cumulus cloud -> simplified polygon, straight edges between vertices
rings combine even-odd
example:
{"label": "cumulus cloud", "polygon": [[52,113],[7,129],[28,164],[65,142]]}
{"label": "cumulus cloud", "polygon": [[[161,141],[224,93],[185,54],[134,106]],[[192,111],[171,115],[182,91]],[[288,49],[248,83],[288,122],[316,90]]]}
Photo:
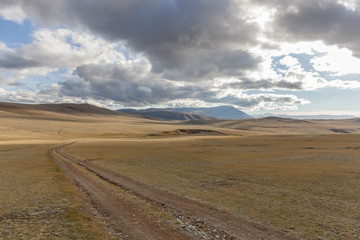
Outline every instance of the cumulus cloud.
{"label": "cumulus cloud", "polygon": [[280,60],[279,63],[288,67],[293,67],[297,65],[300,65],[300,63],[297,58],[295,58],[290,56],[286,56]]}
{"label": "cumulus cloud", "polygon": [[33,103],[37,104],[48,103],[86,103],[94,105],[101,107],[107,107],[117,105],[114,101],[107,99],[106,100],[90,98],[75,97],[63,96],[59,96],[55,94],[50,95],[50,94],[41,91],[31,90],[8,90],[0,87],[0,101],[12,102]]}
{"label": "cumulus cloud", "polygon": [[[277,0],[161,0],[157,1],[139,0],[121,0],[88,1],[56,0],[50,1],[4,0],[0,2],[0,14],[3,18],[20,23],[26,19],[39,26],[33,33],[33,42],[13,49],[0,42],[0,83],[10,85],[25,84],[26,80],[35,76],[45,76],[65,69],[68,74],[54,84],[42,85],[41,89],[19,94],[23,96],[31,96],[38,101],[50,101],[44,96],[57,96],[57,99],[83,101],[93,100],[101,102],[112,101],[127,106],[165,105],[176,102],[190,104],[231,104],[248,109],[292,109],[309,102],[296,96],[298,91],[330,87],[343,88],[360,88],[360,84],[356,79],[349,81],[340,80],[342,75],[359,72],[360,11],[358,2],[354,0],[349,1],[321,0],[317,1],[295,0],[291,1]],[[321,72],[330,72],[339,79],[328,80]],[[306,54],[310,59],[306,68],[300,55]],[[13,99],[13,93],[3,92],[3,96]],[[246,94],[251,90],[260,90],[261,94]],[[292,94],[277,94],[276,90],[287,91]],[[345,58],[339,60],[340,55]]]}
{"label": "cumulus cloud", "polygon": [[311,62],[315,70],[322,72],[330,72],[334,75],[339,76],[349,74],[360,74],[360,59],[353,56],[351,52],[347,49],[338,49],[329,53],[323,54],[319,56],[314,57]]}
{"label": "cumulus cloud", "polygon": [[[257,27],[241,19],[241,9],[231,0],[220,1],[214,0],[206,1],[200,0],[196,1],[190,0],[173,1],[163,0],[154,2],[145,0],[128,0],[124,1],[108,0],[99,2],[95,1],[85,1],[55,0],[50,2],[46,1],[34,1],[30,2],[17,0],[18,4],[9,2],[10,6],[16,6],[30,13],[28,17],[44,23],[64,24],[74,29],[86,29],[111,41],[125,41],[129,47],[138,52],[142,52],[148,56],[152,63],[153,71],[158,72],[186,67],[188,60],[197,56],[203,56],[210,60],[215,56],[235,60],[230,66],[224,64],[222,68],[234,68],[239,64],[240,68],[246,66],[242,60],[243,54],[238,55],[234,54],[230,56],[229,51],[240,50],[252,43],[256,42]],[[217,50],[222,48],[225,52],[222,57],[223,52]],[[245,56],[246,61],[249,56]]]}
{"label": "cumulus cloud", "polygon": [[122,53],[115,50],[116,44],[109,43],[102,39],[89,34],[81,33],[77,33],[67,29],[60,28],[55,30],[43,29],[36,30],[33,34],[34,41],[30,44],[24,45],[16,49],[11,49],[3,45],[0,49],[0,68],[11,69],[21,69],[37,67],[60,68],[73,67],[85,64],[121,61],[126,60]]}
{"label": "cumulus cloud", "polygon": [[297,105],[302,105],[311,103],[307,100],[303,99],[291,94],[278,94],[266,93],[252,94],[250,95],[242,92],[231,90],[227,90],[219,93],[218,95],[218,99],[214,99],[215,102],[223,102],[230,103],[243,109],[252,111],[257,110],[263,110],[267,109],[272,110],[282,110],[297,109]]}
{"label": "cumulus cloud", "polygon": [[359,4],[352,4],[352,9],[344,5],[344,1],[337,1],[322,0],[318,1],[296,1],[289,3],[287,7],[284,7],[279,10],[273,24],[278,29],[277,33],[280,37],[284,37],[284,36],[293,41],[299,41],[299,39],[311,41],[317,40],[321,40],[329,44],[333,44],[348,48],[354,51],[357,56],[360,56],[360,48],[358,43],[360,39],[360,17]]}
{"label": "cumulus cloud", "polygon": [[19,23],[21,23],[25,20],[26,16],[26,14],[24,11],[23,7],[21,6],[19,1],[4,0],[0,2],[0,14],[3,18],[7,20],[12,21]]}
{"label": "cumulus cloud", "polygon": [[74,77],[66,81],[59,84],[59,93],[68,96],[72,96],[93,97],[101,99],[111,99],[127,106],[140,106],[165,102],[169,100],[180,99],[194,98],[207,91],[205,87],[196,86],[192,84],[180,85],[175,82],[164,79],[157,74],[150,73],[149,64],[144,60],[123,65],[116,64],[90,65],[84,65],[76,68],[74,72]]}

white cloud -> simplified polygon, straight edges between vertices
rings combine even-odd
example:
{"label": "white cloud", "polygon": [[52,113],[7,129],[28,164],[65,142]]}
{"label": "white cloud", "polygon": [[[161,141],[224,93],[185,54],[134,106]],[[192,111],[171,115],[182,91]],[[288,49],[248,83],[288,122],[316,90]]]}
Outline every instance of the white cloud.
{"label": "white cloud", "polygon": [[122,52],[116,51],[120,44],[121,43],[110,43],[103,39],[87,33],[80,33],[61,28],[53,30],[47,29],[38,29],[33,34],[34,41],[30,44],[24,45],[19,48],[13,49],[8,48],[4,43],[0,44],[0,50],[2,54],[0,56],[0,67],[11,69],[21,69],[35,67],[60,68],[66,68],[75,67],[84,64],[98,64],[120,62],[125,62],[126,58]]}
{"label": "white cloud", "polygon": [[58,68],[57,68],[35,67],[37,68],[23,69],[15,71],[4,70],[0,70],[0,74],[2,77],[0,83],[4,85],[4,84],[9,85],[15,85],[24,84],[29,78],[34,77],[45,77],[52,73],[53,73],[59,70]]}
{"label": "white cloud", "polygon": [[125,61],[124,55],[116,50],[118,44],[114,43],[110,43],[103,39],[87,33],[81,33],[72,31],[68,29],[58,29],[54,30],[44,29],[39,29],[34,34],[34,42],[18,50],[22,54],[29,59],[41,58],[41,63],[48,67],[73,67],[84,64],[94,64],[120,62]]}
{"label": "white cloud", "polygon": [[6,52],[10,51],[10,50],[4,42],[0,42],[0,54],[2,52]]}
{"label": "white cloud", "polygon": [[354,11],[356,11],[357,7],[358,3],[359,5],[359,0],[338,0],[337,2],[341,4],[347,8],[348,9]]}
{"label": "white cloud", "polygon": [[[331,87],[345,89],[360,87],[358,81],[342,81],[340,76],[352,73],[360,73],[360,60],[352,55],[351,49],[358,50],[358,33],[353,33],[347,27],[352,20],[358,19],[357,6],[358,1],[332,1],[232,0],[186,1],[164,1],[157,5],[150,1],[108,0],[104,2],[60,0],[46,1],[4,0],[0,2],[0,14],[3,18],[20,23],[26,18],[42,27],[33,32],[33,43],[10,49],[5,43],[0,43],[0,86],[25,84],[28,79],[34,86],[34,78],[40,76],[44,79],[54,75],[62,79],[42,84],[40,91],[30,91],[2,92],[4,98],[40,101],[50,101],[53,94],[59,101],[110,101],[128,106],[165,105],[207,105],[232,104],[249,110],[260,109],[295,109],[299,105],[309,103],[304,99],[296,97],[297,91]],[[321,72],[330,71],[340,79],[329,81]],[[304,65],[300,55],[314,58],[309,62],[313,68]],[[258,90],[262,94],[245,94],[245,90]],[[275,93],[279,89],[292,92],[288,95]],[[333,18],[331,13],[338,13],[338,18]],[[280,67],[274,65],[279,58]],[[345,46],[350,49],[342,49],[337,46]],[[60,71],[65,73],[60,77]]]}
{"label": "white cloud", "polygon": [[0,88],[0,101],[14,102],[37,103],[35,104],[44,103],[86,103],[94,105],[101,107],[107,107],[112,106],[117,104],[111,100],[104,100],[89,98],[73,97],[63,96],[59,96],[55,94],[43,94],[38,91],[22,90],[7,90],[3,88]]}
{"label": "white cloud", "polygon": [[322,56],[319,56],[312,59],[311,62],[314,68],[318,71],[328,72],[332,72],[334,76],[339,76],[349,74],[360,74],[360,59],[353,56],[351,51],[343,48],[344,49],[333,49]]}
{"label": "white cloud", "polygon": [[333,87],[343,89],[356,89],[360,88],[360,82],[358,81],[349,81],[337,80],[333,80],[326,83],[326,86],[331,87]]}
{"label": "white cloud", "polygon": [[2,83],[11,83],[22,82],[30,77],[39,76],[45,76],[62,68],[74,68],[86,64],[103,64],[108,63],[127,64],[131,65],[133,61],[127,60],[123,53],[117,50],[121,44],[119,43],[110,43],[103,39],[87,33],[80,33],[61,28],[53,30],[47,29],[38,29],[33,34],[34,41],[32,43],[13,49],[6,46],[6,44],[0,42],[0,73],[2,73],[3,79]]}
{"label": "white cloud", "polygon": [[0,5],[0,15],[3,19],[16,22],[20,24],[26,19],[26,14],[24,11],[24,9],[19,6],[14,5],[8,6],[6,7],[1,5],[1,2]]}
{"label": "white cloud", "polygon": [[283,58],[279,61],[279,63],[288,67],[293,67],[297,65],[300,65],[300,63],[297,58],[291,57],[292,56],[287,56]]}
{"label": "white cloud", "polygon": [[225,101],[244,110],[252,111],[256,111],[260,109],[263,110],[286,109],[297,109],[297,105],[303,105],[308,104],[311,102],[305,99],[299,98],[295,95],[291,94],[262,93],[254,94],[248,94],[241,91],[229,89],[224,91],[219,92],[217,96],[218,102],[222,102]]}
{"label": "white cloud", "polygon": [[292,83],[300,82],[302,87],[301,90],[313,90],[321,88],[330,87],[334,87],[342,89],[351,89],[360,88],[360,81],[346,81],[338,79],[330,81],[325,79],[325,78],[320,76],[318,72],[310,72],[306,71],[302,68],[300,64],[296,64],[295,60],[291,58],[287,58],[289,62],[287,62],[288,66],[294,64],[296,65],[289,67],[284,78],[284,81]]}

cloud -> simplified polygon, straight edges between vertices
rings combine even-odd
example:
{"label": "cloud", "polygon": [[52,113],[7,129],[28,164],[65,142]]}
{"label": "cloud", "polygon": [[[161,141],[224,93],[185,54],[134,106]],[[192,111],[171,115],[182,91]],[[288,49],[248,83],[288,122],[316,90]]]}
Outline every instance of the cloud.
{"label": "cloud", "polygon": [[338,80],[333,80],[326,83],[326,86],[331,87],[342,89],[359,89],[360,87],[360,82],[358,81],[352,80],[354,81],[345,81],[337,79]]}
{"label": "cloud", "polygon": [[169,79],[173,80],[192,81],[199,81],[207,79],[214,79],[220,77],[226,77],[246,75],[247,72],[251,71],[256,70],[259,63],[260,63],[260,59],[257,57],[244,50],[237,50],[233,51],[225,50],[221,50],[217,49],[212,51],[200,54],[194,50],[191,54],[189,53],[188,59],[186,65],[181,69],[172,69],[166,70],[162,73],[163,77]]}
{"label": "cloud", "polygon": [[295,58],[290,56],[286,56],[280,60],[279,63],[288,67],[293,67],[297,65],[300,65],[300,63],[297,58]]}
{"label": "cloud", "polygon": [[300,81],[290,82],[283,79],[279,81],[274,80],[270,79],[254,80],[248,79],[244,79],[224,84],[222,87],[226,88],[244,90],[272,90],[276,89],[281,90],[301,90],[302,88],[302,82]]}
{"label": "cloud", "polygon": [[226,90],[219,94],[217,99],[212,99],[217,103],[221,102],[226,103],[224,102],[237,106],[242,109],[251,111],[262,110],[282,110],[297,109],[297,105],[302,105],[311,103],[309,101],[298,97],[292,94],[278,94],[270,93],[248,94],[237,91],[231,90]]}
{"label": "cloud", "polygon": [[[73,77],[64,82],[58,83],[47,89],[40,92],[43,94],[55,95],[59,97],[76,97],[84,99],[110,99],[124,106],[139,107],[153,105],[159,106],[180,105],[185,106],[204,105],[205,102],[208,105],[232,104],[245,109],[264,108],[268,106],[280,108],[281,105],[295,107],[307,103],[306,100],[297,98],[295,95],[273,94],[266,93],[260,94],[248,94],[241,92],[245,85],[250,83],[244,83],[240,82],[241,86],[237,86],[233,83],[229,83],[227,91],[223,85],[215,87],[209,83],[204,82],[200,84],[189,82],[177,82],[164,79],[160,75],[150,72],[149,63],[144,58],[142,61],[134,62],[130,65],[105,64],[103,65],[84,65],[77,68],[73,73]],[[287,84],[281,81],[278,85]]]}
{"label": "cloud", "polygon": [[77,33],[67,29],[60,28],[55,30],[43,29],[36,30],[33,34],[34,41],[30,44],[24,45],[16,49],[11,49],[4,46],[0,48],[0,68],[11,69],[22,69],[36,67],[58,68],[75,67],[84,64],[120,61],[125,61],[125,58],[122,53],[115,50],[118,45],[109,43],[103,39],[84,33]]}
{"label": "cloud", "polygon": [[14,1],[10,0],[4,0],[0,2],[0,14],[3,18],[7,20],[12,21],[19,23],[21,23],[25,20],[26,16],[26,14],[24,11],[24,10],[20,4],[20,2],[15,0]]}
{"label": "cloud", "polygon": [[11,102],[33,103],[37,104],[46,103],[86,103],[94,105],[101,107],[107,107],[116,105],[115,101],[89,98],[74,97],[64,96],[59,96],[55,94],[50,95],[50,94],[39,91],[33,90],[7,90],[3,88],[0,88],[0,101]]}
{"label": "cloud", "polygon": [[353,56],[351,52],[347,49],[338,49],[315,57],[311,60],[312,66],[313,64],[314,69],[320,72],[331,72],[333,75],[340,76],[348,74],[360,74],[360,59]]}
{"label": "cloud", "polygon": [[354,10],[350,9],[340,2],[325,0],[321,0],[319,1],[296,1],[292,4],[288,4],[288,7],[281,8],[276,15],[273,25],[278,30],[276,32],[280,38],[285,37],[294,41],[304,40],[311,41],[321,40],[328,44],[332,44],[348,48],[354,51],[355,55],[360,56],[360,48],[358,43],[360,39],[360,16],[359,5],[353,5],[356,9]]}
{"label": "cloud", "polygon": [[180,85],[175,82],[164,79],[159,75],[150,72],[149,63],[144,59],[137,62],[121,65],[117,64],[89,65],[83,65],[75,69],[73,78],[59,84],[58,94],[66,96],[73,96],[88,97],[102,99],[111,99],[127,106],[141,106],[162,103],[170,100],[179,99],[183,99],[201,97],[200,95],[207,91],[205,87],[196,86],[192,84]]}
{"label": "cloud", "polygon": [[103,39],[87,33],[81,33],[72,31],[68,29],[60,28],[52,30],[42,28],[33,32],[34,41],[32,43],[23,45],[18,48],[9,48],[5,44],[0,42],[0,72],[2,72],[2,83],[14,84],[25,83],[25,79],[38,76],[44,76],[62,69],[71,69],[88,64],[96,64],[115,63],[122,64],[127,62],[124,51],[119,51],[122,47],[121,43],[110,43]]}
{"label": "cloud", "polygon": [[[165,105],[170,103],[189,104],[231,104],[248,109],[293,109],[308,102],[304,99],[296,97],[299,91],[330,87],[345,89],[360,87],[358,81],[342,81],[343,74],[358,73],[359,60],[355,55],[360,53],[359,41],[360,11],[356,1],[255,0],[160,0],[156,1],[142,0],[121,0],[88,1],[56,0],[50,1],[2,0],[0,4],[0,14],[3,18],[20,23],[27,18],[38,27],[33,33],[33,42],[12,49],[0,42],[0,84],[5,85],[25,85],[28,80],[32,86],[27,89],[34,89],[34,78],[43,76],[37,83],[40,89],[19,92],[19,99],[28,99],[32,97],[38,101],[51,101],[51,96],[56,96],[57,100],[97,101],[101,104],[107,101],[129,106]],[[4,98],[14,99],[14,93],[4,92]],[[330,80],[323,72],[332,71]],[[277,94],[278,90],[292,94]],[[51,74],[56,75],[56,80],[51,79]],[[59,74],[63,71],[67,72],[67,76]],[[250,94],[254,89],[257,94]]]}
{"label": "cloud", "polygon": [[[236,68],[244,69],[254,67],[254,61],[245,50],[248,46],[256,43],[257,26],[249,23],[240,17],[242,11],[237,4],[230,0],[219,1],[215,0],[206,1],[202,0],[175,0],[171,1],[165,0],[156,1],[138,0],[128,0],[124,1],[108,0],[100,2],[94,1],[85,1],[55,0],[50,2],[46,1],[34,1],[30,2],[16,1],[18,5],[7,1],[9,6],[16,6],[30,13],[28,17],[43,24],[61,24],[73,29],[87,30],[106,39],[116,42],[121,41],[126,42],[127,47],[144,54],[149,58],[152,64],[152,71],[158,73],[166,71],[181,71],[191,66],[192,70],[187,71],[192,75],[196,72],[211,72],[213,68],[204,69],[201,65],[206,61],[210,61],[209,65],[214,65],[214,69],[226,72]],[[190,59],[194,60],[189,63]]]}

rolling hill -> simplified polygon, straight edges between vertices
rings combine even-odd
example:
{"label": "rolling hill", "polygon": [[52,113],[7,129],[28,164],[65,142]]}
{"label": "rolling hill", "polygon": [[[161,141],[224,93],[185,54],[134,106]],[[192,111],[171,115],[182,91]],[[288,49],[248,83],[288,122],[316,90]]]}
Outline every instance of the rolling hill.
{"label": "rolling hill", "polygon": [[[159,222],[172,234],[174,229],[183,229],[187,221],[196,230],[209,229],[208,239],[216,239],[218,234],[222,231],[228,240],[243,236],[238,230],[245,225],[247,233],[250,227],[256,236],[248,239],[259,239],[259,233],[265,240],[276,228],[300,239],[317,239],[320,232],[329,239],[349,239],[357,233],[359,207],[356,201],[360,194],[358,190],[360,178],[359,148],[360,119],[338,120],[300,120],[274,117],[230,120],[216,119],[199,115],[200,119],[186,120],[198,116],[194,114],[162,110],[158,115],[174,114],[175,118],[186,117],[185,121],[161,121],[131,113],[122,113],[86,104],[50,104],[34,105],[7,103],[0,103],[0,206],[0,218],[9,219],[0,223],[0,235],[6,239],[38,239],[38,233],[44,231],[46,239],[114,239],[105,236],[109,231],[103,231],[100,224],[114,225],[121,232],[140,232],[144,229],[157,229]],[[155,230],[152,239],[179,239],[175,237],[158,238]],[[98,214],[84,215],[85,210],[91,213],[97,206]],[[329,228],[340,229],[345,231],[329,233]],[[130,239],[148,239],[148,232],[142,236]],[[193,225],[193,219],[202,219],[199,225]],[[135,223],[129,227],[120,221]],[[279,234],[279,239],[291,239]],[[42,228],[45,220],[48,228]],[[257,223],[253,226],[249,219]],[[72,183],[82,184],[74,187]]]}
{"label": "rolling hill", "polygon": [[176,111],[173,111],[169,109],[147,109],[143,110],[127,109],[121,109],[116,111],[129,114],[134,114],[164,120],[215,120],[215,118],[209,116],[197,114],[180,112]]}
{"label": "rolling hill", "polygon": [[88,104],[75,104],[71,103],[51,104],[26,104],[14,103],[0,102],[0,111],[15,113],[22,114],[22,113],[49,112],[65,114],[72,114],[76,115],[81,114],[86,114],[109,115],[119,115],[118,112]]}

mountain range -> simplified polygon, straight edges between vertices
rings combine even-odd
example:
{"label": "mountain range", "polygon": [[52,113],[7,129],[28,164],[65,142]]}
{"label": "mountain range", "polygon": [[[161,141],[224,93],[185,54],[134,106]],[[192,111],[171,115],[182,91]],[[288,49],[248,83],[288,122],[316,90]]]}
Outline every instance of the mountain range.
{"label": "mountain range", "polygon": [[201,108],[152,108],[139,110],[131,109],[120,109],[116,111],[120,112],[139,115],[165,120],[209,120],[220,119],[227,120],[261,118],[273,117],[293,119],[346,119],[357,118],[357,116],[351,115],[297,115],[275,114],[268,113],[260,114],[249,115],[244,112],[237,109],[237,108],[230,106],[217,106],[219,107]]}
{"label": "mountain range", "polygon": [[145,116],[153,117],[162,119],[167,120],[201,120],[224,119],[249,119],[253,117],[231,106],[218,106],[220,107],[200,108],[155,108],[139,110],[131,109],[120,109],[116,111],[126,113],[137,114]]}
{"label": "mountain range", "polygon": [[123,113],[139,115],[144,116],[155,119],[166,120],[215,120],[216,118],[204,115],[196,114],[181,112],[165,109],[145,109],[141,110],[129,109],[121,109],[116,111]]}
{"label": "mountain range", "polygon": [[130,109],[120,109],[115,111],[87,104],[73,104],[69,103],[55,104],[25,104],[0,102],[0,111],[7,111],[15,113],[21,113],[37,111],[46,111],[72,114],[76,115],[81,114],[90,114],[113,115],[121,114],[122,113],[139,116],[139,117],[144,116],[148,118],[164,120],[213,120],[218,119],[227,120],[259,118],[276,117],[290,119],[346,119],[357,118],[357,116],[349,115],[283,115],[276,115],[268,113],[263,114],[249,115],[231,106],[224,106],[208,108],[153,108],[140,110]]}

